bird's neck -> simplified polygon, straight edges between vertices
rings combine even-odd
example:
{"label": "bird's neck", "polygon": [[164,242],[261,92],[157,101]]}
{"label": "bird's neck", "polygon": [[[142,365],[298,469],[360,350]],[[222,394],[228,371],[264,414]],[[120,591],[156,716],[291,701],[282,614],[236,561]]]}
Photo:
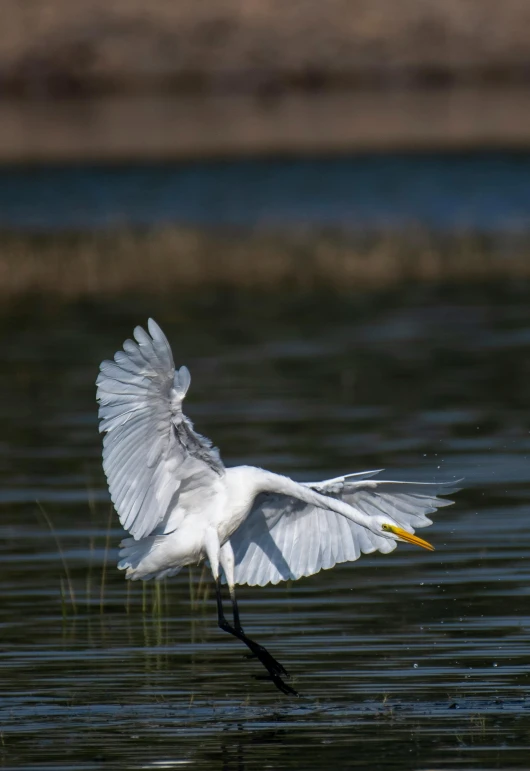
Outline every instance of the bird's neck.
{"label": "bird's neck", "polygon": [[343,501],[332,497],[320,494],[309,487],[299,483],[287,477],[260,469],[257,481],[261,492],[278,493],[286,495],[323,509],[335,512],[356,523],[368,529],[372,529],[373,524],[370,517]]}

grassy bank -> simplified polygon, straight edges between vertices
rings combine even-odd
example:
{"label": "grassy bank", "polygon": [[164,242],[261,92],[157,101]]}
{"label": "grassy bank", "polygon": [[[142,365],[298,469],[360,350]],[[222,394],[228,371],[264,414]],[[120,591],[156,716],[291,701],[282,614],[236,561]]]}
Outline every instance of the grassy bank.
{"label": "grassy bank", "polygon": [[410,282],[443,282],[517,280],[530,278],[530,241],[528,237],[490,237],[470,234],[439,237],[425,233],[348,236],[339,233],[309,234],[277,234],[210,232],[176,229],[148,232],[123,232],[82,235],[25,235],[6,233],[0,235],[0,296],[5,304],[33,295],[64,301],[133,295],[177,295],[197,289],[271,290],[288,289],[299,291],[326,289],[342,293],[365,288],[378,289]]}

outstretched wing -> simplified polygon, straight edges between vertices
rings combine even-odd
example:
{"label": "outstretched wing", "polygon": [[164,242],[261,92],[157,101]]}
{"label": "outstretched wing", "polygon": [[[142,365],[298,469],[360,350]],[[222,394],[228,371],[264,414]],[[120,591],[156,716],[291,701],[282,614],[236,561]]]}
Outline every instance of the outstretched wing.
{"label": "outstretched wing", "polygon": [[192,424],[182,413],[182,403],[190,383],[190,374],[185,366],[175,371],[171,349],[162,329],[150,318],[148,324],[149,336],[141,326],[134,330],[135,342],[127,339],[112,361],[102,362],[96,383],[99,406],[100,432],[106,432],[103,442],[103,466],[108,482],[111,497],[123,526],[137,540],[151,533],[162,523],[162,533],[183,491],[209,487],[225,472],[218,452],[208,440],[195,432]]}
{"label": "outstretched wing", "polygon": [[[380,552],[387,553],[396,548],[396,541],[377,535],[337,513],[319,508],[284,495],[261,495],[248,517],[231,537],[235,558],[235,579],[238,584],[261,585],[308,576],[341,562],[357,560],[362,553]],[[433,524],[427,515],[454,502],[437,496],[457,491],[453,483],[445,484],[383,481],[371,479],[378,471],[356,474],[307,485],[319,493],[342,500],[367,515],[387,514],[393,521],[409,530]]]}

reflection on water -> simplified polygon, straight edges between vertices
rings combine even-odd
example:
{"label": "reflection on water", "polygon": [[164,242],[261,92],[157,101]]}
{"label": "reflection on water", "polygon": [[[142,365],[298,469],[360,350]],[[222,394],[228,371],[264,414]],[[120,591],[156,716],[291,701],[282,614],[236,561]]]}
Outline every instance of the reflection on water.
{"label": "reflection on water", "polygon": [[[199,305],[183,302],[161,307],[69,307],[40,316],[24,306],[2,322],[0,479],[2,681],[0,758],[6,768],[196,767],[229,769],[354,767],[400,769],[526,767],[530,737],[530,702],[527,697],[530,570],[529,468],[528,464],[530,308],[525,288],[489,293],[468,289],[367,297],[338,304],[322,298],[272,303],[262,298],[221,298]],[[465,475],[466,485],[454,506],[440,512],[428,534],[437,549],[434,555],[402,544],[394,554],[372,556],[291,584],[241,590],[241,608],[248,632],[269,647],[293,674],[302,699],[289,700],[252,675],[262,673],[237,642],[218,631],[208,576],[197,567],[160,587],[127,585],[114,566],[120,532],[109,508],[99,457],[94,384],[97,367],[150,312],[165,326],[178,362],[189,365],[193,379],[187,414],[220,446],[225,463],[251,462],[304,479],[326,477],[350,470],[386,467],[396,478],[447,479]],[[37,498],[53,522],[53,535],[36,504]],[[73,586],[70,595],[63,559]]]}

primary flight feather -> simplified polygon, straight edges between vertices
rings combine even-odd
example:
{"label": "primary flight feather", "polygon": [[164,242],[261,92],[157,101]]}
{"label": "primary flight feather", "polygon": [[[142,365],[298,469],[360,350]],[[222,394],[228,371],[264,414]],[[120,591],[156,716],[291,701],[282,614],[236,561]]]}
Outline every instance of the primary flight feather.
{"label": "primary flight feather", "polygon": [[[133,536],[122,541],[119,566],[130,580],[160,578],[176,574],[184,566],[208,559],[216,585],[219,625],[243,641],[266,667],[273,682],[285,693],[296,693],[283,679],[287,672],[265,649],[246,636],[240,622],[234,588],[236,584],[264,585],[311,575],[341,562],[356,560],[363,553],[392,551],[401,540],[432,549],[431,545],[414,535],[414,529],[432,524],[427,515],[453,502],[437,496],[454,491],[454,485],[377,480],[377,470],[315,483],[298,483],[287,477],[251,466],[225,467],[210,441],[196,432],[190,420],[182,413],[182,404],[191,381],[186,366],[176,370],[170,346],[160,327],[150,318],[147,332],[139,326],[134,331],[135,341],[127,340],[111,361],[102,362],[97,382],[100,428],[103,433],[103,464],[111,496],[123,527]],[[221,581],[228,583],[234,614],[233,626],[224,617],[221,595]]]}

